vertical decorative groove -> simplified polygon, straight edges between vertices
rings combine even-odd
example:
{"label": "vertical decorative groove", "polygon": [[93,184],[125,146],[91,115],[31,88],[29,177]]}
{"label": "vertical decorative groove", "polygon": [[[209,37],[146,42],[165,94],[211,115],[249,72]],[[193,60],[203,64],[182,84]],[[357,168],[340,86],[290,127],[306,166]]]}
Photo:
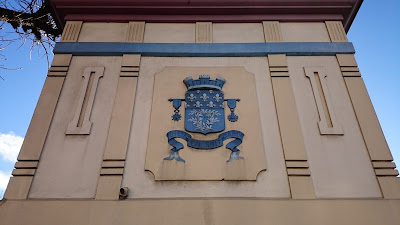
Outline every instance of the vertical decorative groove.
{"label": "vertical decorative groove", "polygon": [[94,76],[93,71],[89,76],[89,80],[88,85],[86,89],[85,96],[84,98],[83,105],[79,118],[77,126],[80,127],[82,127],[84,117],[85,117],[86,110],[88,103],[89,97],[89,93],[90,95],[93,86]]}
{"label": "vertical decorative groove", "polygon": [[[319,130],[321,135],[343,135],[343,131],[342,128],[337,121],[335,115],[332,101],[330,97],[325,78],[327,76],[323,67],[304,67],[306,77],[309,77],[310,81],[320,119],[318,123]],[[330,119],[332,126],[330,126],[328,119]],[[318,81],[316,76],[318,76],[319,82]],[[321,87],[319,87],[319,83]]]}
{"label": "vertical decorative groove", "polygon": [[[323,109],[326,120],[329,128],[333,127],[333,126],[330,114],[328,108],[326,100],[326,97],[323,89],[322,86],[321,80],[319,75],[316,71],[314,74],[314,78],[315,77],[318,89],[318,92],[322,101],[322,105],[324,110]],[[325,79],[324,77],[323,79]],[[321,114],[320,116],[322,116]]]}
{"label": "vertical decorative groove", "polygon": [[61,42],[76,42],[78,39],[79,35],[82,25],[82,21],[68,21],[66,24],[62,35]]}
{"label": "vertical decorative groove", "polygon": [[263,21],[263,25],[265,42],[281,42],[282,40],[281,32],[280,29],[280,25],[278,21]]}
{"label": "vertical decorative groove", "polygon": [[144,32],[145,26],[145,22],[129,22],[128,27],[128,29],[125,41],[128,42],[136,43],[140,43],[143,42]]}
{"label": "vertical decorative groove", "polygon": [[[68,128],[66,134],[83,134],[87,135],[90,134],[91,127],[93,122],[90,122],[90,117],[96,93],[99,80],[103,75],[104,71],[104,67],[86,67],[83,73],[84,78],[82,88],[81,87],[78,103],[73,120],[69,123]],[[90,84],[92,76],[93,82],[94,83]]]}
{"label": "vertical decorative groove", "polygon": [[348,40],[345,32],[341,22],[339,21],[327,21],[325,22],[327,29],[328,33],[331,40],[331,42],[348,42]]}
{"label": "vertical decorative groove", "polygon": [[197,22],[196,25],[196,35],[195,33],[196,39],[196,43],[212,43],[213,36],[212,31],[212,23],[210,22]]}

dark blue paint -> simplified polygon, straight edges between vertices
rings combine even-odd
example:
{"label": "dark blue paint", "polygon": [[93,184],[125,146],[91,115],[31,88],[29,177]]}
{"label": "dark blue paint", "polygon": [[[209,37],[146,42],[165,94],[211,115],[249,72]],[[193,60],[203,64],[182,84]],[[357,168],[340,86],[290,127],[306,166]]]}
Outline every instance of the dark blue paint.
{"label": "dark blue paint", "polygon": [[303,42],[293,43],[289,42],[275,43],[217,43],[207,44],[185,43],[114,43],[92,42],[61,42],[57,43],[53,51],[56,54],[72,54],[76,56],[121,56],[124,54],[140,54],[144,56],[171,57],[250,57],[265,56],[268,54],[285,54],[289,56],[333,56],[337,54],[354,54],[355,52],[352,42]]}
{"label": "dark blue paint", "polygon": [[221,133],[216,140],[210,140],[206,141],[193,139],[191,135],[185,131],[177,130],[172,130],[167,133],[168,143],[173,147],[170,151],[170,156],[163,159],[166,160],[171,160],[176,159],[174,160],[185,162],[179,155],[179,150],[183,149],[184,145],[176,140],[174,138],[180,138],[186,141],[188,146],[194,148],[204,150],[208,150],[217,148],[223,146],[223,141],[228,140],[226,139],[234,138],[234,140],[229,142],[226,146],[226,148],[232,151],[230,158],[227,162],[230,162],[235,159],[244,159],[239,156],[240,151],[237,147],[242,143],[244,135],[243,133],[237,130],[232,130]]}

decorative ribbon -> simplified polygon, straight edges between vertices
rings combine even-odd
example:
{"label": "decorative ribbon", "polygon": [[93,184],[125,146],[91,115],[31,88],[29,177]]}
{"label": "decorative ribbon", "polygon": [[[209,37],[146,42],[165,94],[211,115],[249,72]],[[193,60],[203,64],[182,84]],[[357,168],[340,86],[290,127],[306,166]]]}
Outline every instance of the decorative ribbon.
{"label": "decorative ribbon", "polygon": [[179,155],[179,150],[184,148],[184,145],[176,140],[174,138],[181,138],[186,141],[188,146],[194,148],[204,150],[214,149],[223,146],[223,141],[230,138],[236,138],[227,144],[226,148],[232,151],[230,158],[227,162],[230,162],[235,159],[242,159],[244,158],[239,156],[240,150],[237,148],[242,142],[244,135],[241,131],[235,130],[231,130],[220,134],[217,139],[205,141],[193,139],[191,135],[185,131],[177,130],[172,130],[167,133],[168,143],[173,147],[170,151],[170,156],[163,159],[166,160],[171,160],[176,159],[174,160],[185,162]]}

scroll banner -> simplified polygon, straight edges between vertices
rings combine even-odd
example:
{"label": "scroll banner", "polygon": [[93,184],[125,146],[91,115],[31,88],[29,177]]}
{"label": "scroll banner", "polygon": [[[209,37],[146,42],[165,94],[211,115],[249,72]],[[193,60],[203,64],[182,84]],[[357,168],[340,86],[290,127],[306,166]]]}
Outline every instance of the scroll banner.
{"label": "scroll banner", "polygon": [[165,160],[170,160],[175,159],[178,161],[185,161],[180,158],[178,154],[177,154],[179,150],[184,148],[184,145],[180,142],[174,139],[177,138],[181,138],[187,141],[187,145],[190,147],[203,150],[208,150],[217,148],[223,146],[223,141],[230,138],[236,138],[227,144],[226,148],[232,150],[233,155],[229,161],[232,159],[242,159],[239,156],[240,150],[237,148],[242,142],[244,135],[242,132],[235,130],[231,130],[220,134],[216,140],[210,140],[206,141],[193,139],[191,135],[185,131],[177,130],[172,130],[167,133],[168,143],[173,147],[170,152],[170,157],[166,157]]}

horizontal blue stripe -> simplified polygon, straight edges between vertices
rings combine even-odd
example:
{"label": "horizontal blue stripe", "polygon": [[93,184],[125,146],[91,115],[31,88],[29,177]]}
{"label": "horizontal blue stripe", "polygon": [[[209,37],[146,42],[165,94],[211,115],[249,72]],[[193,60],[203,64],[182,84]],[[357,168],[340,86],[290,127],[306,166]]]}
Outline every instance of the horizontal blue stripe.
{"label": "horizontal blue stripe", "polygon": [[251,57],[264,56],[268,54],[285,54],[289,56],[332,56],[336,54],[354,54],[355,52],[352,42],[338,42],[334,43],[328,42],[300,42],[294,43],[290,42],[286,43],[216,43],[208,44],[186,43],[115,43],[93,42],[61,42],[57,43],[53,51],[56,54],[72,54],[76,56],[121,56],[124,54],[140,54],[144,56],[177,57]]}

